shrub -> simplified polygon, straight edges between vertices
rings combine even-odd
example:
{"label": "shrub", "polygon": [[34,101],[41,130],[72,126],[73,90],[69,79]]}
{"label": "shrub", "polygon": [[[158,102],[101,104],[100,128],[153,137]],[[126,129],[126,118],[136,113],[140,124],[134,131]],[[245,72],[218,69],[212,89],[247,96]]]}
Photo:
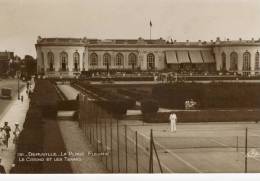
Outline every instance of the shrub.
{"label": "shrub", "polygon": [[213,108],[255,108],[260,107],[260,101],[259,97],[260,85],[252,83],[248,83],[244,84],[240,83],[212,83],[208,84],[192,83],[177,83],[172,85],[159,85],[153,88],[152,94],[154,98],[158,100],[163,107],[175,108],[180,109],[184,109],[184,102],[188,99],[192,99],[198,103],[200,108],[204,109]]}
{"label": "shrub", "polygon": [[143,114],[147,114],[156,113],[158,111],[159,107],[158,102],[156,100],[150,99],[144,99],[146,100],[142,100],[141,103],[141,110]]}
{"label": "shrub", "polygon": [[23,128],[33,128],[37,129],[43,125],[42,114],[40,109],[35,107],[31,107],[27,112],[24,124],[23,123]]}
{"label": "shrub", "polygon": [[78,102],[79,103],[77,100],[66,100],[64,101],[58,101],[58,110],[77,110],[79,106]]}

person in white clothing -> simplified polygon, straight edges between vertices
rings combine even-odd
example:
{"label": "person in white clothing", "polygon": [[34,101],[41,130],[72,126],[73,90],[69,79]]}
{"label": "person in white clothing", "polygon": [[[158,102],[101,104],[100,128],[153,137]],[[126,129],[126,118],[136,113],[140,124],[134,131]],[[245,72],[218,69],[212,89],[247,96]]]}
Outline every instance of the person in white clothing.
{"label": "person in white clothing", "polygon": [[175,132],[176,130],[177,115],[175,113],[171,113],[169,117],[170,122],[171,132]]}

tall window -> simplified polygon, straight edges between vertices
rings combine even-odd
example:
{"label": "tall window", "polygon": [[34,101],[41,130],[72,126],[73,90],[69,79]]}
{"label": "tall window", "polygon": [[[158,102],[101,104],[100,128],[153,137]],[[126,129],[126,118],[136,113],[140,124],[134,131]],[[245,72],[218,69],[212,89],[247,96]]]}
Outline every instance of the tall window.
{"label": "tall window", "polygon": [[54,54],[52,52],[48,52],[47,56],[48,60],[49,68],[50,71],[54,71]]}
{"label": "tall window", "polygon": [[222,70],[225,71],[226,69],[226,54],[223,52],[221,56],[222,56]]}
{"label": "tall window", "polygon": [[256,52],[255,57],[255,70],[259,70],[260,69],[259,64],[259,52]]}
{"label": "tall window", "polygon": [[128,65],[131,66],[136,66],[137,64],[137,58],[135,54],[134,53],[130,53],[128,59]]}
{"label": "tall window", "polygon": [[243,55],[243,70],[247,71],[251,69],[250,68],[251,56],[249,52],[245,52]]}
{"label": "tall window", "polygon": [[78,52],[75,52],[73,55],[73,56],[74,70],[77,71],[79,70],[79,68],[80,56]]}
{"label": "tall window", "polygon": [[66,71],[67,69],[68,58],[68,54],[66,52],[62,52],[60,53],[61,65],[61,69],[62,71]]}
{"label": "tall window", "polygon": [[41,52],[41,56],[42,64],[41,71],[43,74],[44,70],[44,54],[45,53]]}
{"label": "tall window", "polygon": [[92,53],[90,56],[90,66],[97,66],[98,64],[98,57],[96,53]]}
{"label": "tall window", "polygon": [[116,56],[116,60],[115,65],[118,66],[122,66],[123,64],[124,58],[122,54],[120,53],[119,52]]}
{"label": "tall window", "polygon": [[103,66],[105,66],[109,65],[110,67],[111,63],[111,58],[110,54],[106,53],[105,53],[103,57]]}
{"label": "tall window", "polygon": [[237,71],[238,69],[238,54],[236,52],[232,52],[230,55],[230,70],[233,71]]}
{"label": "tall window", "polygon": [[155,69],[155,58],[154,54],[151,53],[147,55],[147,66],[148,70],[152,70]]}
{"label": "tall window", "polygon": [[44,53],[42,51],[41,54],[42,66],[44,66]]}

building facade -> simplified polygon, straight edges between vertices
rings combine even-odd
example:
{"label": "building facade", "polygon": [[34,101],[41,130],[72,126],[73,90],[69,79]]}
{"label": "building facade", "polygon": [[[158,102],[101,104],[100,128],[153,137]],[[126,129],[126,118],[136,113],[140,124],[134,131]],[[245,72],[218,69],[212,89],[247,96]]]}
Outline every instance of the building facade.
{"label": "building facade", "polygon": [[137,39],[120,39],[104,40],[81,38],[43,38],[39,37],[36,44],[37,60],[37,73],[44,74],[49,77],[54,76],[72,76],[78,74],[82,71],[95,71],[110,70],[123,71],[127,70],[144,71],[168,71],[185,73],[190,72],[207,72],[222,71],[235,72],[241,74],[251,75],[260,74],[259,61],[260,41],[251,40],[225,41],[221,41],[218,37],[216,41],[204,42],[200,41],[196,42],[179,42],[173,41],[169,42],[162,39],[149,40],[145,40],[141,38]]}

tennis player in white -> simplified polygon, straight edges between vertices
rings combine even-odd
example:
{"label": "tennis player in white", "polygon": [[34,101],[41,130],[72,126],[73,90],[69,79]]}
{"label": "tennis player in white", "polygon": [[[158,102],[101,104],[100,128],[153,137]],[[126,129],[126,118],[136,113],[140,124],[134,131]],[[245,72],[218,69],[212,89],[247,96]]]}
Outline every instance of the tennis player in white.
{"label": "tennis player in white", "polygon": [[169,117],[170,122],[171,132],[175,132],[176,130],[177,115],[175,113],[171,113]]}

